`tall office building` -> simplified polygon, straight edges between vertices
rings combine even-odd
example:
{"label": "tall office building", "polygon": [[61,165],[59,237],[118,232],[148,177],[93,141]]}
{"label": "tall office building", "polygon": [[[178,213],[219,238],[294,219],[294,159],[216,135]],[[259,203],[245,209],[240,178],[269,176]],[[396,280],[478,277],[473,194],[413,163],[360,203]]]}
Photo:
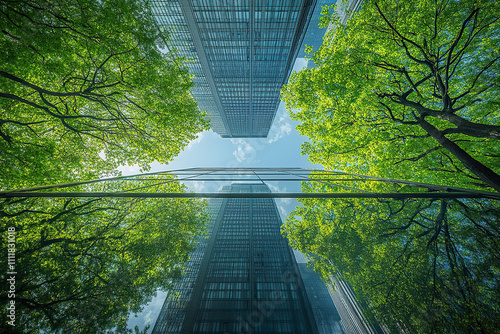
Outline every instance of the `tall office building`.
{"label": "tall office building", "polygon": [[224,138],[250,137],[266,137],[268,133],[280,102],[280,88],[287,81],[300,48],[317,0],[151,0],[153,13],[160,28],[169,33],[168,47],[177,49],[180,55],[193,60],[186,65],[194,76],[192,93],[202,110],[206,110],[211,121],[211,128]]}
{"label": "tall office building", "polygon": [[[201,240],[188,263],[186,273],[167,298],[153,330],[154,334],[193,333],[319,333],[294,256],[286,240],[280,233],[281,220],[273,199],[253,198],[212,199],[209,206],[213,216],[209,228],[210,234]],[[269,192],[269,188],[262,184],[234,184],[222,190],[228,192]]]}
{"label": "tall office building", "polygon": [[306,294],[310,303],[314,317],[314,320],[320,334],[343,334],[344,330],[342,324],[342,320],[332,298],[328,289],[317,273],[305,263],[299,263],[298,265],[301,276],[305,284]]}

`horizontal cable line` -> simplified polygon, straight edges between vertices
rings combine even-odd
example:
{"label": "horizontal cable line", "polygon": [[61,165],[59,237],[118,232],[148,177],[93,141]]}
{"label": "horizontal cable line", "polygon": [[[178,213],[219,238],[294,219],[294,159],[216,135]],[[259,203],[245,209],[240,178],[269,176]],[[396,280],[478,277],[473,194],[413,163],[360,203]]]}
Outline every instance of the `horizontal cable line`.
{"label": "horizontal cable line", "polygon": [[452,192],[442,193],[434,192],[412,193],[302,193],[298,192],[290,193],[138,193],[116,192],[20,192],[11,192],[7,193],[0,193],[0,198],[27,197],[52,197],[56,198],[65,197],[105,197],[128,198],[345,198],[392,198],[396,199],[419,198],[485,198],[500,199],[500,194],[484,194],[469,192]]}

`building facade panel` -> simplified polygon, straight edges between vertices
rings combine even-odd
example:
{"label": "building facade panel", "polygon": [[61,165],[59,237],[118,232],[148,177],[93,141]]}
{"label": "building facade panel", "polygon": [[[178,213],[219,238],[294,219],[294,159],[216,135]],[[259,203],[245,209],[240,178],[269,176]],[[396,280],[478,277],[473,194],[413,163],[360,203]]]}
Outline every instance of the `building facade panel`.
{"label": "building facade panel", "polygon": [[[153,332],[157,334],[191,333],[319,333],[313,320],[312,309],[308,302],[298,268],[290,248],[280,232],[281,221],[274,201],[270,199],[231,198],[218,201],[219,209],[213,211],[210,236],[202,241],[188,264],[187,275],[177,284],[174,292],[167,297]],[[242,184],[234,184],[223,191],[236,192],[269,192],[269,188],[264,185]]]}
{"label": "building facade panel", "polygon": [[223,137],[266,137],[268,133],[280,102],[280,88],[287,80],[302,43],[316,0],[168,0],[154,0],[150,2],[158,25],[170,34],[169,48],[176,48],[180,55],[193,60],[186,64],[194,78],[195,87],[191,91],[202,110],[206,110],[211,120],[212,129]]}

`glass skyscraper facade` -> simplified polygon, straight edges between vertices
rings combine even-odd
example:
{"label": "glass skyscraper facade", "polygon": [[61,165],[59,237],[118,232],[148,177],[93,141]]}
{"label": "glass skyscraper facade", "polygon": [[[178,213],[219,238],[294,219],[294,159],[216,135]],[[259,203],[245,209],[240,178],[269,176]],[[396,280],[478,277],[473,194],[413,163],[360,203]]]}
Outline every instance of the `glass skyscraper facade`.
{"label": "glass skyscraper facade", "polygon": [[320,277],[312,268],[308,267],[306,263],[299,263],[298,265],[301,276],[305,284],[306,293],[311,306],[314,317],[314,320],[320,334],[344,334],[341,323],[342,320],[339,314],[327,287]]}
{"label": "glass skyscraper facade", "polygon": [[280,89],[287,80],[299,51],[317,0],[152,0],[151,5],[159,27],[170,34],[168,45],[169,49],[177,49],[179,54],[193,60],[187,63],[195,84],[191,92],[202,110],[206,110],[211,121],[211,128],[224,138],[251,137],[266,137],[268,133],[280,102]]}
{"label": "glass skyscraper facade", "polygon": [[[186,273],[166,299],[153,331],[155,334],[194,333],[319,333],[292,250],[280,233],[281,220],[273,199],[253,198],[210,199],[211,218],[209,229],[209,235],[201,239],[188,264]],[[262,184],[233,184],[224,188],[224,192],[269,192],[269,188]]]}

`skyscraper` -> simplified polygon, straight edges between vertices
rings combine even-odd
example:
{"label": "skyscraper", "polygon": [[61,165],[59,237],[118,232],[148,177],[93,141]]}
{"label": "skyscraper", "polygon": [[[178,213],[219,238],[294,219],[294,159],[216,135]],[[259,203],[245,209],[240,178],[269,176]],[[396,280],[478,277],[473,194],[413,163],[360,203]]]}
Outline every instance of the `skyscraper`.
{"label": "skyscraper", "polygon": [[[318,333],[311,307],[307,299],[304,286],[293,254],[285,239],[280,234],[281,221],[273,199],[253,198],[212,199],[209,206],[213,216],[209,228],[209,236],[201,240],[187,265],[187,272],[167,298],[161,311],[153,331],[154,334],[194,333]],[[262,184],[233,184],[222,190],[228,192],[269,192],[269,188]]]}
{"label": "skyscraper", "polygon": [[305,283],[306,293],[311,305],[315,323],[317,326],[320,334],[342,334],[343,332],[341,322],[342,320],[333,301],[328,289],[317,273],[305,263],[299,263],[298,265],[301,276]]}
{"label": "skyscraper", "polygon": [[269,131],[280,101],[280,88],[287,81],[300,48],[317,0],[151,0],[153,13],[160,28],[169,33],[168,47],[177,49],[179,54],[194,61],[187,64],[195,84],[191,91],[202,110],[206,110],[211,121],[211,128],[224,138],[249,137],[266,137]]}

